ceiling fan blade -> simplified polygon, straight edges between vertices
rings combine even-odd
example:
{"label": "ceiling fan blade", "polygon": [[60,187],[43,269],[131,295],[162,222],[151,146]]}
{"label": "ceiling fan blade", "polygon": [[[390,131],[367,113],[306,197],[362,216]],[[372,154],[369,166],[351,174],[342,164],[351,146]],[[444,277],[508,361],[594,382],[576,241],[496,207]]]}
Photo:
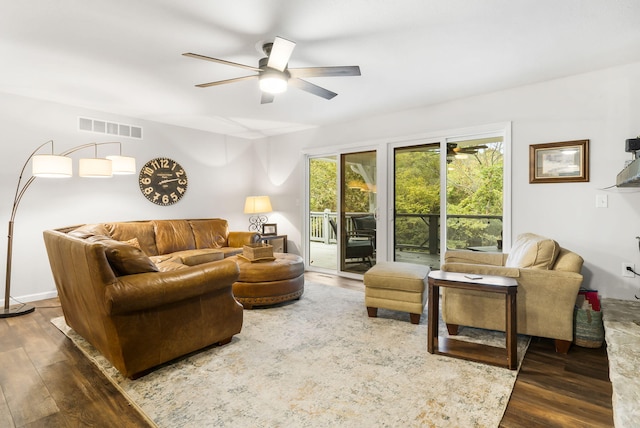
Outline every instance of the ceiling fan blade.
{"label": "ceiling fan blade", "polygon": [[267,65],[268,67],[273,68],[280,71],[284,71],[287,65],[293,51],[296,45],[296,43],[280,37],[276,37],[272,46]]}
{"label": "ceiling fan blade", "polygon": [[333,66],[329,67],[317,67],[297,68],[289,69],[291,76],[300,78],[305,77],[323,77],[346,76],[359,76],[361,75],[359,66]]}
{"label": "ceiling fan blade", "polygon": [[253,71],[259,72],[260,70],[259,68],[237,63],[224,60],[210,57],[193,53],[183,53],[183,56],[191,57],[192,58],[205,60],[209,61],[223,64],[242,68]]}
{"label": "ceiling fan blade", "polygon": [[246,76],[235,78],[224,80],[194,85],[197,87],[201,87],[202,88],[214,86],[241,81],[256,78],[259,76],[257,75],[249,75],[251,76]]}
{"label": "ceiling fan blade", "polygon": [[301,79],[291,77],[288,82],[293,86],[297,88],[329,100],[335,97],[338,94],[321,87]]}
{"label": "ceiling fan blade", "polygon": [[261,104],[271,103],[274,101],[275,95],[270,93],[262,92],[261,99]]}

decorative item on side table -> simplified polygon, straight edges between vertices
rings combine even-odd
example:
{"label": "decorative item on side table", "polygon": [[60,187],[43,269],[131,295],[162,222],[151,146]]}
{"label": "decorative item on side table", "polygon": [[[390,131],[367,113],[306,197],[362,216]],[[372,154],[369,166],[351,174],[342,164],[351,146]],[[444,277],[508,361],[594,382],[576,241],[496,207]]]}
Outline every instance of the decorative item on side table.
{"label": "decorative item on side table", "polygon": [[[8,227],[8,237],[4,307],[0,314],[0,318],[4,318],[28,314],[35,310],[34,306],[19,302],[20,303],[14,306],[10,306],[11,294],[11,273],[12,263],[13,231],[14,222],[18,207],[22,198],[29,187],[37,177],[56,178],[66,178],[73,176],[73,161],[68,155],[82,149],[93,147],[95,151],[95,158],[84,158],[79,160],[79,177],[110,177],[115,174],[135,174],[135,158],[122,156],[122,146],[120,142],[89,143],[77,146],[63,152],[58,155],[54,154],[54,145],[53,140],[49,140],[36,148],[29,156],[22,167],[18,180]],[[116,144],[120,145],[120,154],[98,159],[97,153],[98,146]],[[22,183],[22,178],[29,161],[32,161],[32,175],[26,182]],[[39,150],[51,143],[51,154],[37,154]]]}
{"label": "decorative item on side table", "polygon": [[259,240],[260,242],[267,243],[273,246],[273,251],[277,253],[288,253],[287,244],[287,239],[288,239],[287,235],[262,235]]}
{"label": "decorative item on side table", "polygon": [[239,257],[243,258],[248,261],[253,262],[257,262],[272,261],[276,259],[273,255],[273,246],[266,243],[257,243],[255,244],[249,244],[243,246],[243,253],[238,255]]}
{"label": "decorative item on side table", "polygon": [[577,140],[573,141],[530,145],[530,183],[582,182],[589,182],[589,140]]}
{"label": "decorative item on side table", "polygon": [[266,236],[273,236],[277,235],[277,224],[269,223],[271,224],[263,224],[262,227],[262,231],[261,235]]}
{"label": "decorative item on side table", "polygon": [[246,214],[254,214],[249,218],[250,224],[248,229],[251,231],[255,231],[259,233],[262,231],[262,227],[268,220],[267,216],[263,214],[273,212],[269,196],[248,196],[245,201],[244,212]]}

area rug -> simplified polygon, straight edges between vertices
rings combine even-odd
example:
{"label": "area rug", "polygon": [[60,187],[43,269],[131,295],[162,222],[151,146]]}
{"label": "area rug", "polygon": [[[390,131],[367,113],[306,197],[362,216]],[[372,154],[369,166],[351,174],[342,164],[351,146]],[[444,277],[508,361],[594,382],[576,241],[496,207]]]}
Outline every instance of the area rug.
{"label": "area rug", "polygon": [[[363,292],[307,282],[301,300],[270,308],[245,310],[243,330],[228,345],[210,348],[160,368],[137,380],[124,379],[95,349],[66,325],[62,317],[52,320],[105,374],[128,399],[159,427],[331,427],[335,426],[382,427],[410,426],[455,427],[497,427],[505,410],[517,375],[517,371],[427,353],[427,315],[423,314],[420,325],[410,324],[407,314],[379,309],[378,318],[367,318]],[[460,331],[459,339],[504,346],[504,333],[465,328]],[[519,366],[527,349],[529,338],[521,335],[518,339]],[[442,321],[440,334],[447,334]]]}

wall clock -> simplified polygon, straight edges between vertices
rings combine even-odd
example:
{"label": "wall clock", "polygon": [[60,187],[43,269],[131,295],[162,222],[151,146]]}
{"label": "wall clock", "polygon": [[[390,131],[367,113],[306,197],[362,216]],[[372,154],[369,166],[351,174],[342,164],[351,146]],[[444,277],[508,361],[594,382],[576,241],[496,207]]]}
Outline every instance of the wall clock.
{"label": "wall clock", "polygon": [[139,176],[139,186],[142,193],[148,200],[156,204],[164,206],[170,205],[179,201],[184,195],[186,191],[188,183],[188,179],[185,171],[180,164],[173,160],[168,158],[156,158],[147,162],[141,169]]}

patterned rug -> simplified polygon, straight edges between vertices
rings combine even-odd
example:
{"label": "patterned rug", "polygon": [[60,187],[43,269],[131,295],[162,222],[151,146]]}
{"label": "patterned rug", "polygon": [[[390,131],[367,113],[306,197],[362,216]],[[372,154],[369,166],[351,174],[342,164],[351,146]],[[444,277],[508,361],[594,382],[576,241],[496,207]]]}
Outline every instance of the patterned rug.
{"label": "patterned rug", "polygon": [[[243,329],[228,345],[210,348],[165,366],[137,380],[126,380],[91,346],[65,324],[62,317],[52,320],[106,375],[127,398],[159,427],[289,427],[332,427],[337,426],[380,427],[412,426],[455,427],[497,427],[502,417],[518,373],[514,371],[427,353],[427,316],[423,314],[420,325],[409,324],[408,314],[379,310],[378,318],[367,318],[363,292],[311,283],[307,283],[301,300],[275,307],[245,311]],[[504,346],[504,333],[465,328],[460,331],[459,339]],[[521,363],[529,342],[529,337],[519,336],[518,355]],[[447,334],[442,321],[440,335]]]}

